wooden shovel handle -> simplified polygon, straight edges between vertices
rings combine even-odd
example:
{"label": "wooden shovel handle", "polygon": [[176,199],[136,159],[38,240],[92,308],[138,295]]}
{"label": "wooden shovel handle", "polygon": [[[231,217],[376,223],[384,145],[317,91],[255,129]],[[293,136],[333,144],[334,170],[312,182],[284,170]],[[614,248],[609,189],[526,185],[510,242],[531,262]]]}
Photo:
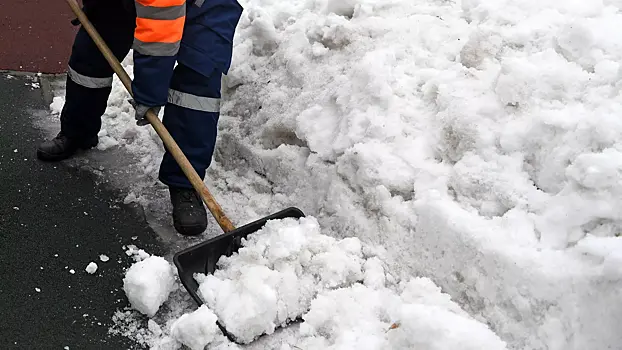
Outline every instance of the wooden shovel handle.
{"label": "wooden shovel handle", "polygon": [[[227,217],[220,206],[215,200],[184,154],[160,120],[158,116],[151,109],[147,112],[146,117],[162,140],[166,148],[172,155],[194,188],[199,194],[218,223],[225,233],[232,231],[236,228]],[[76,0],[67,0],[67,2],[83,26],[122,82],[129,93],[133,96],[132,89],[132,80],[83,12]]]}

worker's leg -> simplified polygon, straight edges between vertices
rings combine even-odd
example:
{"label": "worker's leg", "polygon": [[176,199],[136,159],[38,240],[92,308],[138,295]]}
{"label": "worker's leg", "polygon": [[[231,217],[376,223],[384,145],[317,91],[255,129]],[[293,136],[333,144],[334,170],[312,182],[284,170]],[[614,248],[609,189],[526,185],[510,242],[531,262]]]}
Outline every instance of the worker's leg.
{"label": "worker's leg", "polygon": [[[168,102],[164,110],[163,122],[168,130],[201,178],[205,177],[206,170],[211,163],[216,141],[221,89],[221,73],[216,70],[209,76],[202,75],[180,63],[176,68],[172,79]],[[194,235],[203,232],[207,224],[206,213],[201,200],[193,189],[190,183],[170,153],[165,152],[160,168],[159,179],[171,188],[171,199],[174,207],[173,216],[176,229],[181,233],[187,235]]]}
{"label": "worker's leg", "polygon": [[[39,147],[38,154],[41,159],[50,160],[60,160],[70,157],[78,148],[89,148],[97,145],[97,135],[101,126],[101,117],[106,110],[108,98],[112,88],[113,77],[113,70],[90,37],[85,29],[81,27],[76,35],[69,61],[66,85],[66,93],[65,102],[61,114],[61,133],[55,139],[45,142]],[[135,23],[135,15],[123,6],[123,0],[111,0],[104,2],[99,2],[96,8],[87,9],[89,19],[116,57],[121,60],[127,55],[132,46]]]}
{"label": "worker's leg", "polygon": [[[106,110],[108,98],[112,88],[113,70],[83,27],[79,29],[69,62],[67,83],[66,100],[61,116],[63,133],[72,138],[82,139],[96,136],[101,126],[101,117]],[[131,48],[133,42],[135,22],[134,18],[113,17],[103,18],[96,16],[93,24],[111,50],[119,60],[123,60]],[[119,13],[124,9],[120,6]],[[117,1],[109,1],[113,4]]]}

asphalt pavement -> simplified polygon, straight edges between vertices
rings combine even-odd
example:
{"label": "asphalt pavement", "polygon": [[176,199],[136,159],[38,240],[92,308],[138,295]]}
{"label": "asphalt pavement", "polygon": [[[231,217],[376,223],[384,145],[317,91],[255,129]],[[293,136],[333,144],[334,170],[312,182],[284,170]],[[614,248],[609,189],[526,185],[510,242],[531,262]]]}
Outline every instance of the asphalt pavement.
{"label": "asphalt pavement", "polygon": [[[113,312],[128,305],[122,289],[123,269],[131,265],[131,258],[124,253],[123,245],[134,244],[156,254],[165,254],[154,233],[137,210],[122,203],[122,194],[96,180],[94,174],[62,163],[56,164],[39,162],[36,158],[35,149],[41,138],[39,131],[32,127],[32,119],[47,113],[48,109],[43,90],[29,76],[0,73],[0,349],[133,349],[137,346],[126,338],[108,334]],[[99,267],[94,275],[84,271],[89,262],[95,262]],[[99,260],[100,253],[111,258],[106,263]]]}

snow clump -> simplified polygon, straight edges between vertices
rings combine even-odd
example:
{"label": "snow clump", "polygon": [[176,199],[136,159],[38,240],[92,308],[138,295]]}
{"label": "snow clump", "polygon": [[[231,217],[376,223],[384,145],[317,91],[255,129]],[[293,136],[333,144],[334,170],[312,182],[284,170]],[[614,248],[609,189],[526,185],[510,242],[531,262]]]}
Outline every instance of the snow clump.
{"label": "snow clump", "polygon": [[196,310],[196,311],[182,315],[179,319],[176,320],[172,327],[172,337],[192,350],[202,350],[221,333],[217,325],[217,317],[207,306],[203,305]]}
{"label": "snow clump", "polygon": [[198,274],[196,278],[200,285],[199,293],[209,307],[214,310],[225,327],[239,342],[248,343],[264,333],[271,334],[278,327],[297,319],[308,310],[311,302],[320,291],[350,285],[364,278],[363,266],[364,260],[361,242],[356,238],[348,238],[340,240],[321,234],[319,224],[315,218],[308,217],[297,220],[291,218],[270,221],[260,230],[248,236],[247,240],[243,240],[241,249],[230,257],[222,257],[214,274],[206,275]]}
{"label": "snow clump", "polygon": [[85,269],[87,273],[92,274],[94,274],[96,271],[98,267],[96,263],[92,262],[90,262]]}
{"label": "snow clump", "polygon": [[157,256],[151,256],[133,264],[127,271],[123,280],[123,287],[132,308],[152,318],[156,314],[160,307],[167,299],[175,284],[174,272],[171,265],[164,258]]}

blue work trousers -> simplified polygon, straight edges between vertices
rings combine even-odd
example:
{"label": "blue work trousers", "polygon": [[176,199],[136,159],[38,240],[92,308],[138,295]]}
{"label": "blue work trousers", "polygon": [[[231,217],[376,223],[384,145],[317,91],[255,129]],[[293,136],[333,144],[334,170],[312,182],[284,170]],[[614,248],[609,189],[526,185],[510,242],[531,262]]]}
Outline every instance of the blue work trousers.
{"label": "blue work trousers", "polygon": [[[205,173],[211,162],[217,137],[217,125],[219,117],[219,102],[221,95],[221,83],[222,71],[215,68],[209,74],[201,73],[179,62],[170,83],[169,99],[164,108],[163,123],[201,178],[205,178]],[[107,107],[107,102],[111,92],[113,71],[86,31],[81,27],[76,35],[69,61],[68,74],[66,82],[66,99],[61,114],[61,131],[69,137],[85,140],[97,135],[101,127],[101,118]],[[132,47],[135,24],[135,13],[128,11],[121,0],[108,0],[105,7],[87,12],[89,19],[116,57],[121,61],[126,57]],[[191,185],[171,154],[167,151],[164,155],[160,167],[159,178],[165,185],[190,188]],[[210,48],[206,46],[205,51],[210,53]]]}

